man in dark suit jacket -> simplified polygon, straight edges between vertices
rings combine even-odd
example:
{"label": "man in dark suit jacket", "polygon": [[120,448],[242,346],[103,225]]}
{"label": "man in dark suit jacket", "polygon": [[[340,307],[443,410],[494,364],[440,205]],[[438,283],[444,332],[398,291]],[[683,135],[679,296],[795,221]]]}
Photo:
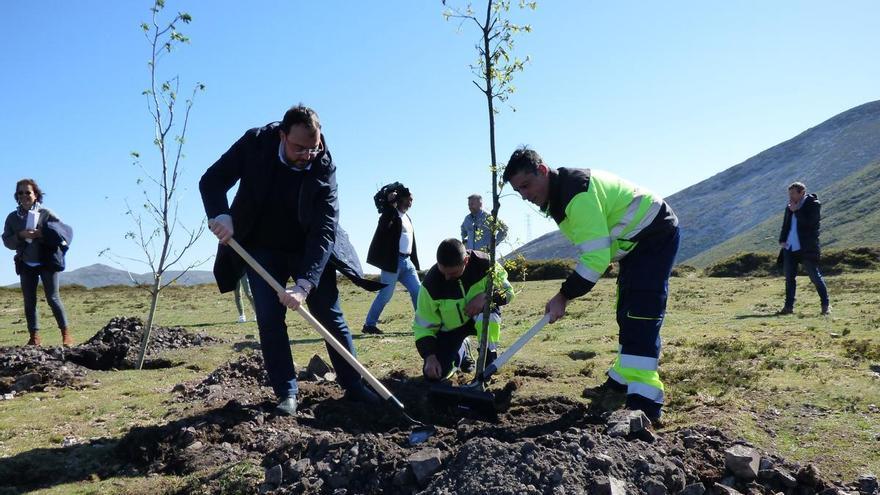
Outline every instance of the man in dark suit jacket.
{"label": "man in dark suit jacket", "polygon": [[784,219],[779,238],[779,244],[781,248],[781,255],[786,282],[785,286],[786,290],[784,306],[778,314],[792,314],[794,306],[798,265],[802,264],[819,295],[821,304],[821,314],[829,315],[830,307],[827,288],[819,269],[820,248],[819,244],[821,204],[815,194],[807,194],[805,184],[796,181],[788,187],[789,201],[784,213]]}
{"label": "man in dark suit jacket", "polygon": [[[368,283],[359,277],[357,258],[338,224],[336,169],[322,133],[318,116],[311,108],[299,105],[287,110],[282,121],[249,130],[204,173],[199,185],[210,228],[220,242],[213,272],[221,292],[232,291],[245,270],[245,263],[226,244],[233,236],[283,286],[291,278],[296,281],[294,287],[279,295],[250,267],[246,267],[253,294],[262,350],[271,385],[280,402],[277,409],[284,414],[295,414],[298,389],[285,321],[286,308],[296,309],[305,302],[311,312],[351,353],[356,354],[350,332],[340,308],[335,273],[337,269],[364,287]],[[328,344],[327,349],[341,386],[346,389],[346,397],[357,402],[379,403],[378,396],[365,386],[355,370]],[[238,181],[239,187],[231,206],[227,202],[226,192]]]}
{"label": "man in dark suit jacket", "polygon": [[380,282],[386,286],[379,291],[368,312],[362,332],[368,334],[379,334],[383,333],[377,326],[381,313],[393,295],[397,281],[401,282],[406,288],[410,295],[414,311],[416,310],[420,284],[417,273],[419,265],[413,226],[407,211],[411,208],[413,201],[412,193],[400,183],[386,186],[387,191],[378,193],[387,195],[384,201],[376,202],[382,205],[381,214],[368,253],[367,262],[381,269]]}

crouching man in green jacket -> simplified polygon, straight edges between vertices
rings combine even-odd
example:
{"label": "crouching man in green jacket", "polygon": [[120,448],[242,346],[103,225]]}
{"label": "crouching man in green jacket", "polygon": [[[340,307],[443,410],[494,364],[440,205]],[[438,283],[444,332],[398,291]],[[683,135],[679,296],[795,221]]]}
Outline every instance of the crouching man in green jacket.
{"label": "crouching man in green jacket", "polygon": [[678,219],[669,205],[659,196],[632,184],[612,174],[596,170],[567,168],[551,169],[533,149],[521,148],[513,153],[503,174],[503,180],[510,183],[522,198],[538,206],[557,223],[561,232],[579,251],[578,262],[574,270],[547,304],[545,311],[551,323],[564,316],[568,301],[584,295],[592,289],[612,261],[619,261],[617,320],[619,328],[619,354],[602,389],[627,391],[626,408],[643,410],[651,420],[659,419],[664,398],[664,386],[657,371],[661,346],[660,331],[665,314],[668,292],[668,282],[679,245]]}
{"label": "crouching man in green jacket", "polygon": [[[489,256],[481,251],[467,250],[459,239],[450,238],[441,242],[437,251],[437,262],[426,274],[420,288],[413,328],[417,350],[424,360],[423,373],[427,380],[434,381],[449,378],[458,369],[466,369],[471,364],[467,336],[476,335],[478,340],[482,334],[486,286],[492,271]],[[497,357],[497,345],[500,335],[500,307],[509,303],[514,297],[513,289],[507,278],[507,273],[500,264],[495,263],[495,279],[490,314],[487,365]]]}

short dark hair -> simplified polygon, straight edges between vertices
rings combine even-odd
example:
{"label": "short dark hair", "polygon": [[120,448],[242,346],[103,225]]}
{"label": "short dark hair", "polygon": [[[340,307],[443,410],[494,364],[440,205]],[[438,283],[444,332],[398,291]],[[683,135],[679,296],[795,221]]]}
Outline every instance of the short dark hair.
{"label": "short dark hair", "polygon": [[463,264],[467,254],[463,243],[459,240],[455,238],[447,238],[441,242],[437,250],[437,263],[445,267],[450,267],[459,266]]}
{"label": "short dark hair", "polygon": [[793,189],[798,191],[799,192],[803,192],[807,189],[804,183],[797,181],[799,182],[795,182],[791,183],[788,187],[788,191]]}
{"label": "short dark hair", "polygon": [[521,172],[537,174],[537,169],[539,165],[544,164],[544,162],[540,155],[534,150],[524,145],[514,151],[511,156],[504,170],[502,179],[504,183],[509,182],[513,176]]}
{"label": "short dark hair", "polygon": [[285,134],[290,132],[290,128],[294,125],[303,125],[309,130],[315,132],[320,132],[321,126],[317,112],[301,103],[287,110],[281,122],[281,129]]}
{"label": "short dark hair", "polygon": [[43,193],[37,184],[34,180],[29,178],[19,180],[16,184],[14,195],[14,199],[18,202],[18,190],[20,186],[25,185],[29,185],[33,189],[35,196],[37,202],[43,202]]}

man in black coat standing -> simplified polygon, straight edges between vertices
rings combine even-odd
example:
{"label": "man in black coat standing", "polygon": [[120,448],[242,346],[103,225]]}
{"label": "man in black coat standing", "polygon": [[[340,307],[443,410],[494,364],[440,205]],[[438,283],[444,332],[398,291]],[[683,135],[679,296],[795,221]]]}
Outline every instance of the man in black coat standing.
{"label": "man in black coat standing", "polygon": [[382,188],[374,198],[380,213],[376,229],[368,251],[367,262],[381,269],[380,282],[386,286],[378,292],[368,312],[362,332],[366,334],[383,334],[377,325],[382,312],[392,297],[398,280],[404,285],[409,294],[415,312],[420,285],[417,272],[419,265],[413,226],[408,212],[413,202],[413,195],[403,184],[393,183]]}
{"label": "man in black coat standing", "polygon": [[807,194],[805,185],[800,182],[794,182],[788,187],[789,201],[784,213],[784,219],[779,238],[785,278],[785,304],[778,314],[792,314],[794,306],[798,265],[802,264],[810,279],[815,286],[820,298],[822,315],[829,315],[830,307],[827,288],[819,269],[820,248],[819,244],[821,204],[815,194]]}
{"label": "man in black coat standing", "polygon": [[[249,130],[204,173],[199,184],[210,230],[221,240],[213,270],[221,293],[231,291],[246,269],[251,284],[263,355],[271,386],[279,400],[278,412],[291,415],[296,412],[298,388],[285,320],[287,307],[295,310],[305,302],[310,311],[351,353],[355,353],[350,331],[341,312],[335,274],[337,269],[360,285],[368,286],[360,276],[360,267],[344,232],[338,228],[338,211],[336,169],[326,143],[317,114],[310,108],[300,105],[288,109],[282,121]],[[328,344],[328,352],[339,382],[350,400],[378,404],[378,396],[365,386],[355,370]],[[233,236],[283,286],[292,278],[296,284],[279,295],[226,244]],[[227,200],[227,192],[237,181],[240,185],[230,207]]]}

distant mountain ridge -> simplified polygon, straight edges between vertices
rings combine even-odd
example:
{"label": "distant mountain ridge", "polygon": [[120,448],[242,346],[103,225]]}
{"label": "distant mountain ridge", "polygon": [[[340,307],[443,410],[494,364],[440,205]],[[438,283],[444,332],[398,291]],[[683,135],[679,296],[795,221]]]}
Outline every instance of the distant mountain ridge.
{"label": "distant mountain ridge", "polygon": [[[880,101],[873,101],[846,111],[707,179],[686,188],[666,198],[679,217],[682,228],[682,243],[677,262],[704,266],[740,249],[768,251],[775,249],[785,203],[787,185],[797,180],[806,183],[810,192],[819,192],[823,205],[823,246],[847,247],[870,244],[872,239],[880,240],[880,219],[865,202],[880,186],[880,174],[871,172],[880,162]],[[515,250],[528,259],[568,258],[577,256],[576,249],[558,232],[551,232]]]}
{"label": "distant mountain ridge", "polygon": [[[59,277],[62,286],[69,285],[81,285],[88,288],[102,287],[116,285],[148,284],[152,282],[152,273],[134,274],[129,275],[127,271],[100,264],[94,264],[88,266],[69,271],[62,272]],[[190,285],[211,284],[215,282],[212,272],[201,270],[190,270],[175,282],[181,285]],[[181,271],[167,271],[162,280],[170,280],[179,275]],[[19,287],[17,283],[6,287]]]}

